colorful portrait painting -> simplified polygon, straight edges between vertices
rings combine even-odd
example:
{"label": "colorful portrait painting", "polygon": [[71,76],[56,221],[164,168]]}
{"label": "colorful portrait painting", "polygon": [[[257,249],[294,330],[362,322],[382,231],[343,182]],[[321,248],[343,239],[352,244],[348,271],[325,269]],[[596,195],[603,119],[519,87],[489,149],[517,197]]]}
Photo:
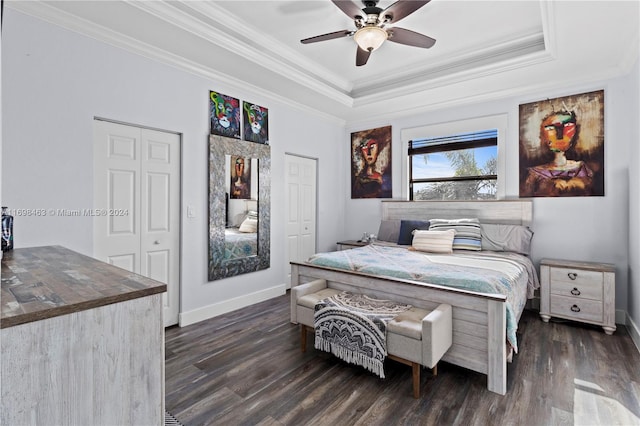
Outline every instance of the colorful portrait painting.
{"label": "colorful portrait painting", "polygon": [[387,126],[368,130],[351,133],[352,199],[363,198],[392,198],[391,155],[391,141],[392,137],[391,126]]}
{"label": "colorful portrait painting", "polygon": [[233,138],[240,139],[240,106],[239,99],[224,95],[214,91],[210,91],[210,133]]}
{"label": "colorful portrait painting", "polygon": [[243,135],[244,140],[269,145],[268,130],[268,109],[255,104],[243,101]]}
{"label": "colorful portrait painting", "polygon": [[519,159],[520,163],[519,190],[520,197],[559,197],[582,196],[604,196],[604,90],[546,100],[520,105],[519,112]]}
{"label": "colorful portrait painting", "polygon": [[230,186],[230,199],[251,199],[251,159],[239,156],[231,156],[230,179],[231,179]]}

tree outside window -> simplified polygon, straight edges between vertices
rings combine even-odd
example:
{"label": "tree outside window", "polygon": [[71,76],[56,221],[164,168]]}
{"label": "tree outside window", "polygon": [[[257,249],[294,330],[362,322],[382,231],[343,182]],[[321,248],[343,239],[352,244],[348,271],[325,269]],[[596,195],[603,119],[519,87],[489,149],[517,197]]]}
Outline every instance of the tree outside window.
{"label": "tree outside window", "polygon": [[484,200],[497,198],[497,130],[491,130],[450,136],[443,138],[434,138],[411,141],[409,148],[409,194],[411,200]]}

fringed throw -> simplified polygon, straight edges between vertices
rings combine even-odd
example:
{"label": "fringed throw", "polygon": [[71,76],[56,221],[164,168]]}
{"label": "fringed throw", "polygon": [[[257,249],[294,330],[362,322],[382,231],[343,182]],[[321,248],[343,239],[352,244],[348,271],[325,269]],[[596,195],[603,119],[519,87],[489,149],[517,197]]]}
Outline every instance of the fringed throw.
{"label": "fringed throw", "polygon": [[343,292],[320,301],[315,306],[314,322],[315,334],[315,348],[328,352],[347,362],[361,366],[383,378],[385,377],[383,366],[387,354],[386,343],[386,322],[403,312],[411,308],[411,305],[401,304],[387,300],[374,299],[365,295]]}

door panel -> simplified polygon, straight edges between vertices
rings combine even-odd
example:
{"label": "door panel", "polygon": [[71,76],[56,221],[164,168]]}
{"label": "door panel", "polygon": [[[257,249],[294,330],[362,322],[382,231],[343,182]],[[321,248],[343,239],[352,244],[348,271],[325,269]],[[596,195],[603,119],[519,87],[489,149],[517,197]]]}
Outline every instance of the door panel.
{"label": "door panel", "polygon": [[147,193],[148,199],[147,204],[149,207],[147,211],[148,215],[147,222],[147,232],[170,232],[169,221],[169,216],[170,206],[169,202],[170,196],[170,177],[168,174],[152,173],[147,173],[147,185],[148,183]]}
{"label": "door panel", "polygon": [[148,252],[146,263],[148,271],[148,277],[158,281],[167,283],[169,279],[170,268],[169,267],[170,251],[166,250],[160,250],[162,251]]}
{"label": "door panel", "polygon": [[136,257],[136,253],[128,253],[130,254],[125,254],[113,256],[109,256],[107,262],[113,265],[129,271],[131,272],[135,272]]}
{"label": "door panel", "polygon": [[141,198],[147,202],[141,203],[141,217],[143,217],[144,231],[141,236],[141,274],[168,284],[168,291],[163,299],[165,307],[165,325],[177,323],[179,312],[179,291],[169,291],[169,287],[173,288],[172,283],[179,283],[180,275],[179,237],[180,215],[179,181],[180,177],[180,151],[178,135],[146,129],[142,129],[142,147],[143,158],[141,170],[142,179]]}
{"label": "door panel", "polygon": [[[111,211],[116,210],[120,211],[135,212],[137,207],[135,202],[137,181],[137,170],[114,170],[112,169],[107,172],[109,175],[109,185],[108,189],[109,198],[107,206],[107,211]],[[108,233],[110,236],[121,235],[127,235],[132,236],[136,234],[135,223],[135,214],[109,215],[108,226]]]}
{"label": "door panel", "polygon": [[139,224],[139,214],[140,138],[140,130],[130,126],[120,126],[100,121],[94,121],[94,210],[108,212],[112,209],[124,209],[122,215],[94,215],[94,257],[136,273],[140,271],[140,262],[139,249],[140,245]]}
{"label": "door panel", "polygon": [[285,159],[285,186],[286,190],[285,199],[287,201],[286,236],[287,241],[285,257],[288,280],[290,286],[290,261],[304,261],[316,252],[316,189],[317,185],[316,178],[317,160],[286,154]]}
{"label": "door panel", "polygon": [[94,216],[94,257],[167,284],[167,293],[163,294],[165,327],[177,323],[179,314],[180,246],[180,135],[96,120],[94,126],[94,207],[115,214]]}

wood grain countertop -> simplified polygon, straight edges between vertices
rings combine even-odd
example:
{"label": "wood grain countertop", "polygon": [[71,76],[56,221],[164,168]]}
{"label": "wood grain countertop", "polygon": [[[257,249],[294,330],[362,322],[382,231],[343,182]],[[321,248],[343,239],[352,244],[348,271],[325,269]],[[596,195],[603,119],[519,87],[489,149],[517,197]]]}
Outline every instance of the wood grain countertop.
{"label": "wood grain countertop", "polygon": [[5,328],[120,302],[164,292],[167,286],[162,283],[105,263],[60,246],[45,246],[43,247],[21,248],[3,253],[1,265],[0,320],[0,328]]}

